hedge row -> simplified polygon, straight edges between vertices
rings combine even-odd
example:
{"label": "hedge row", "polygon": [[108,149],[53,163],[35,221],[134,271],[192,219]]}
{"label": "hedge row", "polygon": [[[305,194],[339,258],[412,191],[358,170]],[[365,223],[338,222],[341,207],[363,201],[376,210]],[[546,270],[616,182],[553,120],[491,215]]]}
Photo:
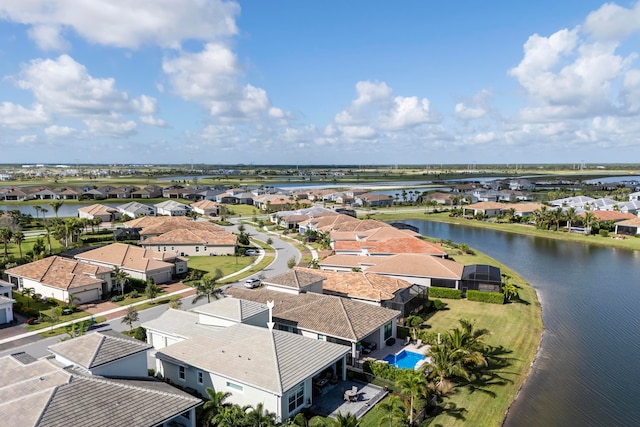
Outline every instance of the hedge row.
{"label": "hedge row", "polygon": [[505,299],[504,294],[495,292],[485,292],[474,290],[468,290],[466,294],[466,298],[470,301],[474,301],[490,303],[497,304],[504,304]]}
{"label": "hedge row", "polygon": [[81,239],[83,244],[95,243],[102,242],[109,242],[113,241],[113,236],[96,236],[94,237],[82,237]]}
{"label": "hedge row", "polygon": [[461,290],[452,289],[448,288],[436,287],[428,287],[428,293],[429,297],[437,298],[462,299],[462,294]]}

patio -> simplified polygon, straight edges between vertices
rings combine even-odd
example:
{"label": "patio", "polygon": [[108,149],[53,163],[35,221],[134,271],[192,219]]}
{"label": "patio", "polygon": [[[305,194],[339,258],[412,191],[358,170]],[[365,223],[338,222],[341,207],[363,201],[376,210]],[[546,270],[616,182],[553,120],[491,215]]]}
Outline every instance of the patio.
{"label": "patio", "polygon": [[[377,403],[389,393],[381,387],[375,385],[353,380],[346,381],[341,381],[334,385],[330,384],[325,385],[321,395],[314,398],[314,402],[310,409],[312,413],[324,416],[330,416],[335,417],[338,412],[345,414],[350,413],[360,418]],[[358,388],[356,401],[344,401],[344,392],[351,389],[354,385]]]}

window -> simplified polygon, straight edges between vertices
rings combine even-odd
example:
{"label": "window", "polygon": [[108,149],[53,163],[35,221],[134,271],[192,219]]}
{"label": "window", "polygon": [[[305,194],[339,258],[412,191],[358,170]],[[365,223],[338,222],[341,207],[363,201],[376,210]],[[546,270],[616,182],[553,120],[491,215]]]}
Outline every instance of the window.
{"label": "window", "polygon": [[227,381],[226,383],[226,387],[228,388],[242,392],[243,390],[243,386],[238,384],[237,384]]}
{"label": "window", "polygon": [[203,384],[204,380],[204,375],[202,371],[198,371],[197,374],[197,381],[199,384]]}
{"label": "window", "polygon": [[326,339],[325,335],[322,334],[318,334],[317,337],[317,339],[322,341],[326,341]]}
{"label": "window", "polygon": [[171,248],[172,253],[174,250],[175,252],[175,248],[173,245]]}
{"label": "window", "polygon": [[290,391],[288,398],[288,409],[289,413],[293,412],[296,409],[303,405],[304,401],[304,383],[300,383],[300,384]]}
{"label": "window", "polygon": [[390,321],[384,325],[384,339],[386,340],[392,337],[392,331],[393,333],[392,325],[393,327],[392,321]]}
{"label": "window", "polygon": [[195,248],[195,252],[198,253],[200,248],[197,246]]}
{"label": "window", "polygon": [[179,379],[184,380],[185,380],[186,375],[185,374],[185,366],[178,366],[178,375]]}
{"label": "window", "polygon": [[167,247],[165,245],[163,248],[164,253],[165,252],[167,251]]}
{"label": "window", "polygon": [[160,246],[157,246],[157,251],[160,252],[161,250]]}

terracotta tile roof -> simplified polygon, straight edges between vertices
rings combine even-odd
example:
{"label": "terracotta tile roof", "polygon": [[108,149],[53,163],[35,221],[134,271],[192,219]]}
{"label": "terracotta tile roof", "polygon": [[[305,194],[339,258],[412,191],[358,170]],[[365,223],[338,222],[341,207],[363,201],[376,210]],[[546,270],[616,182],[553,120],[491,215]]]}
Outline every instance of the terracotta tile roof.
{"label": "terracotta tile roof", "polygon": [[[617,211],[604,211],[597,210],[593,211],[590,211],[596,219],[603,221],[612,221],[631,220],[637,218],[637,216],[629,213],[624,213]],[[577,214],[579,217],[584,218],[586,213]]]}
{"label": "terracotta tile roof", "polygon": [[383,223],[376,221],[379,225],[384,224],[384,226],[377,228],[371,228],[366,231],[358,233],[363,240],[370,242],[380,242],[385,241],[392,238],[418,238],[422,236],[418,233],[410,230],[401,230],[387,224]]}
{"label": "terracotta tile roof", "polygon": [[364,248],[370,247],[375,244],[364,241],[340,240],[334,242],[333,246],[336,251],[360,251]]}
{"label": "terracotta tile roof", "polygon": [[201,200],[201,201],[193,203],[190,206],[193,208],[197,208],[205,210],[212,209],[218,209],[219,206],[218,203],[214,202],[210,200]]}
{"label": "terracotta tile roof", "polygon": [[410,287],[410,283],[404,280],[366,272],[336,272],[323,270],[322,273],[326,278],[323,284],[323,290],[331,293],[335,293],[351,297],[378,301],[391,300],[395,298],[395,293],[400,290]]}
{"label": "terracotta tile roof", "polygon": [[441,256],[447,255],[446,253],[440,245],[416,238],[412,237],[405,238],[394,238],[375,243],[368,250],[369,254],[387,254],[416,253]]}
{"label": "terracotta tile roof", "polygon": [[393,227],[385,223],[375,220],[359,220],[355,218],[349,216],[350,220],[338,222],[326,227],[320,228],[324,231],[364,231],[388,227],[393,229]]}
{"label": "terracotta tile roof", "polygon": [[[336,267],[347,268],[361,267],[363,271],[381,274],[398,275],[409,277],[429,277],[461,280],[464,265],[454,261],[423,254],[398,254],[390,256],[365,256],[343,255],[334,255],[326,258],[319,263],[321,267],[328,268]],[[322,270],[322,274],[328,271]]]}
{"label": "terracotta tile roof", "polygon": [[173,259],[176,254],[162,253],[135,246],[119,243],[115,243],[76,255],[77,259],[93,261],[116,266],[131,270],[144,272],[172,267],[171,263],[163,261],[165,259]]}
{"label": "terracotta tile roof", "polygon": [[50,257],[6,270],[6,273],[17,276],[31,279],[39,282],[45,285],[61,289],[67,289],[102,283],[101,279],[96,278],[96,274],[108,273],[112,269],[105,267],[97,266],[86,263],[57,256]]}
{"label": "terracotta tile roof", "polygon": [[158,236],[151,237],[142,241],[142,245],[163,244],[192,244],[215,245],[235,245],[237,242],[237,237],[233,234],[223,230],[219,231],[200,230],[198,229],[191,230],[183,228],[179,228],[162,234]]}
{"label": "terracotta tile roof", "polygon": [[130,228],[143,228],[157,225],[166,222],[192,221],[190,219],[183,217],[167,217],[159,216],[161,217],[149,216],[145,216],[139,218],[128,221],[124,223],[125,227]]}
{"label": "terracotta tile roof", "polygon": [[140,235],[145,236],[161,235],[168,232],[181,229],[194,231],[198,230],[207,231],[212,233],[231,234],[222,228],[208,221],[196,221],[185,219],[181,221],[157,221],[154,225],[148,226],[143,226]]}
{"label": "terracotta tile roof", "polygon": [[478,202],[480,203],[471,204],[463,207],[465,208],[463,209],[485,210],[496,209],[504,209],[508,210],[510,206],[504,203],[492,202]]}
{"label": "terracotta tile roof", "polygon": [[262,288],[253,290],[230,287],[224,291],[228,295],[242,299],[259,302],[265,304],[269,301],[274,301],[273,317],[276,322],[293,325],[301,329],[313,331],[326,335],[345,339],[352,342],[360,341],[372,332],[391,320],[399,316],[401,312],[388,309],[371,304],[338,297],[313,293],[293,294]]}
{"label": "terracotta tile roof", "polygon": [[533,212],[533,211],[542,209],[544,205],[536,203],[516,203],[518,204],[509,205],[505,206],[506,209],[510,209],[513,208],[516,212],[520,213],[525,212]]}
{"label": "terracotta tile roof", "polygon": [[617,225],[627,226],[636,227],[640,227],[640,218],[636,217],[636,218],[631,219],[620,222],[617,223]]}
{"label": "terracotta tile roof", "polygon": [[78,209],[79,212],[83,212],[93,216],[100,215],[110,215],[111,213],[118,212],[117,209],[113,208],[100,204],[95,204]]}

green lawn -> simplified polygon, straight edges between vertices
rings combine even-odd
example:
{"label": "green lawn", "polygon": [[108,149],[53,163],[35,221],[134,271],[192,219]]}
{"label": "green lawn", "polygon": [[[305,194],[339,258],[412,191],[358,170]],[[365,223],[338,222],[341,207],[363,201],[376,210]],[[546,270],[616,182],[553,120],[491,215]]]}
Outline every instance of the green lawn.
{"label": "green lawn", "polygon": [[500,266],[503,273],[510,275],[512,282],[518,286],[521,302],[499,305],[462,300],[441,299],[447,304],[447,309],[435,313],[427,322],[433,332],[444,332],[459,325],[457,320],[463,317],[474,322],[475,327],[488,329],[491,333],[484,341],[491,346],[503,346],[508,353],[504,355],[510,364],[496,372],[499,376],[497,383],[484,385],[475,389],[464,386],[458,387],[455,394],[446,399],[445,403],[456,411],[444,411],[433,419],[429,425],[448,426],[501,426],[505,413],[520,387],[525,380],[539,345],[543,329],[540,304],[534,289],[513,271],[484,255],[454,256],[456,261],[467,264],[474,263],[488,263]]}
{"label": "green lawn", "polygon": [[[38,334],[38,335],[44,338],[46,338],[60,335],[65,334],[67,333],[65,327],[60,327],[56,328],[52,329],[54,330],[48,329]],[[100,324],[107,321],[108,320],[104,317],[99,316],[101,317],[98,317],[94,318],[95,324]]]}
{"label": "green lawn", "polygon": [[[91,316],[91,313],[82,311],[78,311],[67,315],[61,315],[59,319],[53,326],[54,328],[56,324],[76,320],[85,317]],[[28,331],[32,331],[39,330],[52,327],[52,323],[45,321],[44,322],[32,325],[27,325],[26,328]],[[52,309],[47,310],[43,310],[42,314],[46,316]]]}
{"label": "green lawn", "polygon": [[251,264],[252,258],[248,256],[189,256],[188,267],[191,268],[205,271],[209,273],[214,273],[216,269],[220,269],[225,276],[240,270]]}

